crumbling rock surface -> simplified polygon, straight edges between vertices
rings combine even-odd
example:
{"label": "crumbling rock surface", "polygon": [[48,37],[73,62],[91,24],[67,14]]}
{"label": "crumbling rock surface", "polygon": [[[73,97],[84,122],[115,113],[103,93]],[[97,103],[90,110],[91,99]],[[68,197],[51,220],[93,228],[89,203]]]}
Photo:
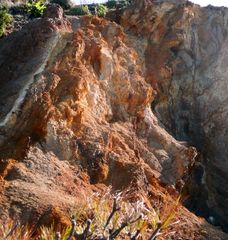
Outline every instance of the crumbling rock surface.
{"label": "crumbling rock surface", "polygon": [[[0,214],[4,219],[8,216],[26,221],[31,220],[39,224],[46,223],[49,215],[59,219],[63,225],[69,223],[69,219],[61,218],[65,213],[72,211],[76,204],[94,192],[102,192],[110,185],[114,190],[125,190],[129,187],[147,192],[151,187],[158,196],[160,190],[169,195],[160,184],[173,186],[180,180],[196,157],[196,149],[183,142],[179,142],[167,132],[159,122],[151,109],[151,104],[155,104],[156,92],[161,96],[165,96],[166,92],[156,86],[162,86],[162,78],[153,80],[150,76],[156,75],[153,63],[162,61],[159,54],[153,60],[152,49],[157,50],[150,45],[149,37],[151,29],[143,29],[144,35],[139,32],[145,27],[139,22],[132,27],[131,17],[126,18],[128,11],[123,17],[123,28],[116,23],[94,17],[73,18],[65,19],[61,8],[50,6],[42,19],[32,21],[20,31],[0,40],[0,146],[1,152],[0,175],[1,203]],[[204,226],[213,235],[225,239],[225,235],[203,222],[197,223],[197,216],[191,223],[196,230],[192,230],[193,238],[209,239],[200,233]],[[189,239],[189,233],[185,225],[181,239]],[[192,216],[184,207],[179,214],[187,217]],[[156,66],[159,75],[162,68]],[[175,46],[172,40],[169,46]]]}
{"label": "crumbling rock surface", "polygon": [[222,224],[224,229],[228,230],[227,214],[228,184],[227,174],[228,170],[228,147],[228,137],[227,133],[228,127],[228,94],[228,56],[227,52],[228,42],[228,9],[209,6],[204,8],[186,1],[135,1],[135,5],[126,11],[122,18],[122,24],[130,33],[136,36],[143,36],[146,42],[139,47],[145,50],[146,81],[157,91],[157,95],[152,105],[155,114],[168,131],[179,140],[186,141],[191,145],[196,146],[200,153],[200,163],[197,163],[196,170],[192,184],[192,192],[197,202],[193,203],[195,210],[206,216],[214,216],[216,222]]}

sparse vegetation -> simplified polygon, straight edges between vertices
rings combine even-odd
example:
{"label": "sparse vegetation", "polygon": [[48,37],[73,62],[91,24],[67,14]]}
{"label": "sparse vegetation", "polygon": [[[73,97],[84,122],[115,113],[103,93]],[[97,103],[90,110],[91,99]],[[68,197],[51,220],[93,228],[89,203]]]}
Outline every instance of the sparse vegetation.
{"label": "sparse vegetation", "polygon": [[69,15],[80,16],[87,15],[91,15],[91,13],[87,5],[81,5],[83,6],[79,6],[71,8],[68,13]]}
{"label": "sparse vegetation", "polygon": [[43,12],[46,7],[45,4],[45,0],[29,0],[29,3],[24,6],[25,12],[28,12],[29,13],[31,18],[35,18],[40,17],[43,15]]}
{"label": "sparse vegetation", "polygon": [[111,0],[107,2],[106,5],[109,9],[111,9],[119,7],[119,8],[126,7],[129,5],[130,5],[131,1],[129,0]]}
{"label": "sparse vegetation", "polygon": [[7,26],[12,22],[13,18],[9,13],[8,8],[4,6],[3,6],[1,7],[0,8],[0,37],[4,36],[5,35]]}
{"label": "sparse vegetation", "polygon": [[[103,196],[93,196],[75,209],[72,219],[72,224],[60,233],[55,231],[54,227],[49,228],[41,227],[39,231],[39,235],[35,238],[41,240],[58,239],[62,240],[85,239],[83,240],[90,239],[104,240],[113,239],[131,239],[129,240],[143,239],[154,240],[158,236],[164,234],[168,236],[170,231],[164,231],[171,225],[176,224],[172,222],[175,216],[176,209],[178,205],[177,204],[169,209],[169,210],[164,216],[142,200],[139,200],[134,202],[124,201],[124,198],[119,194],[112,196],[109,192]],[[22,227],[18,224],[13,224],[12,223],[0,227],[0,239],[21,240],[34,239],[30,236],[32,232],[26,227]]]}
{"label": "sparse vegetation", "polygon": [[96,8],[96,14],[100,17],[105,17],[106,13],[107,15],[108,9],[105,5],[101,4],[99,4]]}
{"label": "sparse vegetation", "polygon": [[27,227],[23,226],[16,222],[10,221],[6,224],[0,224],[0,239],[7,240],[30,240],[31,238],[31,232]]}
{"label": "sparse vegetation", "polygon": [[117,1],[115,0],[109,0],[106,4],[109,9],[115,8],[117,4]]}
{"label": "sparse vegetation", "polygon": [[126,6],[130,5],[131,1],[129,0],[120,0],[119,2],[122,7],[126,7]]}

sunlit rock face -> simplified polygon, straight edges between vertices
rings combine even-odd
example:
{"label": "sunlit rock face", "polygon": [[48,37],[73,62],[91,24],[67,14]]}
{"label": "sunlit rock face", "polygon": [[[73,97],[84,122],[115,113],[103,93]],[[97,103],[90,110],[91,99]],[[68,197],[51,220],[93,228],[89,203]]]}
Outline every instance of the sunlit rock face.
{"label": "sunlit rock face", "polygon": [[[72,18],[68,21],[59,7],[54,6],[47,9],[42,19],[35,20],[24,27],[22,31],[11,35],[1,41],[0,53],[1,97],[0,102],[1,110],[0,123],[2,168],[1,166],[4,209],[1,210],[2,215],[18,215],[27,220],[40,212],[49,206],[66,208],[70,209],[74,205],[72,199],[84,198],[84,194],[90,195],[92,190],[97,188],[89,184],[102,184],[106,186],[111,185],[114,190],[123,190],[132,185],[144,187],[143,183],[139,183],[139,179],[145,179],[145,183],[155,177],[166,184],[174,185],[182,176],[190,162],[194,160],[196,154],[195,150],[176,140],[161,127],[151,109],[155,93],[151,85],[146,80],[146,63],[143,52],[136,51],[137,39],[133,36],[128,36],[120,25],[96,17]],[[85,170],[88,174],[86,178],[79,177]],[[32,202],[27,196],[32,195]],[[79,186],[83,180],[85,185]],[[27,202],[29,207],[26,211]],[[63,202],[64,197],[67,201]]]}
{"label": "sunlit rock face", "polygon": [[[181,1],[136,1],[135,6],[125,12],[122,19],[123,26],[136,36],[143,36],[147,43],[139,46],[145,51],[146,80],[157,92],[157,96],[152,104],[155,114],[169,132],[179,140],[186,141],[196,146],[200,152],[201,164],[197,164],[197,168],[202,170],[195,183],[201,187],[196,198],[205,200],[201,207],[207,205],[211,210],[211,214],[222,219],[223,225],[227,228],[228,200],[228,180],[227,176],[228,170],[228,137],[227,133],[228,127],[228,50],[228,39],[227,35],[228,25],[228,9],[211,7],[202,8],[189,2]],[[194,194],[197,191],[193,183]],[[203,209],[199,207],[199,212]]]}
{"label": "sunlit rock face", "polygon": [[[151,196],[158,194],[160,199],[170,195],[159,184],[175,191],[174,186],[187,172],[187,167],[193,163],[197,154],[195,148],[188,146],[195,145],[203,154],[204,178],[199,180],[208,187],[208,206],[215,205],[217,213],[222,209],[216,189],[218,171],[225,168],[218,168],[224,161],[215,154],[226,155],[220,152],[223,146],[214,141],[215,136],[220,136],[218,131],[225,122],[212,113],[219,110],[218,103],[224,97],[224,107],[226,88],[219,84],[226,80],[223,72],[217,69],[226,69],[221,49],[226,40],[225,29],[225,10],[201,9],[189,3],[172,1],[167,2],[135,1],[135,4],[125,11],[122,17],[122,26],[104,19],[89,16],[80,18],[75,17],[65,18],[62,9],[57,6],[48,7],[43,18],[32,21],[20,31],[0,40],[0,155],[1,159],[0,172],[1,205],[5,207],[0,209],[1,216],[19,217],[25,221],[38,219],[45,214],[47,219],[54,214],[65,225],[70,221],[61,217],[71,210],[75,205],[94,193],[105,191],[109,185],[114,190],[134,189],[136,195],[147,194],[149,201]],[[206,34],[216,41],[211,46]],[[212,175],[212,162],[217,166]],[[220,92],[217,96],[210,87]],[[211,78],[205,78],[210,70]],[[205,158],[209,152],[213,158]],[[227,183],[224,176],[223,180],[224,188]],[[194,227],[197,221],[194,216]],[[200,26],[203,21],[206,26]],[[208,124],[214,123],[213,128]],[[186,233],[186,240],[190,236]],[[211,85],[206,81],[215,83]],[[225,50],[223,56],[225,60]]]}

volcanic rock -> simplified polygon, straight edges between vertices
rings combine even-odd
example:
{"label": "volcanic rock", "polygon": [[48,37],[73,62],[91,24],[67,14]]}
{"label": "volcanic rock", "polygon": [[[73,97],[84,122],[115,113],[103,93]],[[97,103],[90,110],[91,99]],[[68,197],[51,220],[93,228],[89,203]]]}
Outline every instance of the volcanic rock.
{"label": "volcanic rock", "polygon": [[[0,143],[0,175],[1,203],[0,214],[1,218],[20,218],[23,222],[32,221],[40,224],[50,222],[48,215],[66,225],[70,222],[63,215],[93,193],[105,191],[110,185],[114,191],[132,188],[138,193],[151,191],[151,195],[169,196],[176,192],[174,185],[182,180],[195,160],[197,153],[192,143],[202,151],[206,138],[198,144],[194,141],[194,135],[184,138],[186,133],[181,121],[174,121],[184,114],[190,117],[198,124],[194,130],[203,138],[201,134],[204,130],[194,117],[203,115],[202,109],[194,94],[193,82],[205,93],[204,82],[200,77],[207,69],[206,61],[197,71],[195,56],[188,51],[199,51],[199,45],[203,46],[208,28],[197,30],[202,38],[193,34],[192,27],[198,29],[194,21],[204,21],[208,18],[208,26],[221,26],[215,32],[221,36],[219,41],[224,44],[226,24],[220,15],[228,10],[201,9],[197,6],[188,3],[180,4],[165,2],[136,1],[134,5],[126,10],[122,18],[122,26],[110,21],[91,16],[66,18],[59,6],[49,6],[42,19],[33,20],[22,29],[0,40]],[[226,236],[193,215],[183,208],[179,208],[179,214],[184,222],[192,226],[192,239],[209,239],[199,232],[205,228],[214,236],[221,236],[220,239],[226,239]],[[201,52],[218,66],[225,66],[222,59],[217,62],[213,57],[213,45]],[[188,225],[180,231],[183,239],[190,239]],[[190,111],[185,110],[182,100],[186,97]],[[211,196],[216,183],[215,179],[208,192]],[[218,110],[215,105],[209,104],[207,96],[207,108]],[[177,64],[182,60],[186,62],[183,69]],[[218,211],[223,207],[214,199]],[[226,80],[216,79],[216,86]],[[224,82],[220,89],[225,93]],[[213,148],[214,138],[209,138]],[[210,171],[206,169],[206,174],[210,177]],[[192,115],[196,108],[200,111]],[[197,73],[192,71],[192,65]],[[220,97],[225,101],[221,92]],[[220,54],[219,46],[216,50]],[[185,216],[190,217],[190,221]]]}
{"label": "volcanic rock", "polygon": [[[79,20],[80,28],[72,31],[69,23],[63,16],[62,11],[59,7],[51,6],[45,11],[43,19],[35,20],[18,32],[2,40],[0,59],[2,63],[0,71],[1,79],[1,117],[0,122],[2,158],[7,162],[9,158],[22,163],[16,169],[24,168],[25,175],[28,170],[23,164],[27,166],[26,159],[34,158],[32,166],[37,164],[42,165],[41,157],[51,160],[46,154],[52,154],[57,161],[66,161],[76,166],[80,166],[87,170],[92,184],[101,183],[107,185],[112,185],[114,189],[124,189],[137,179],[138,174],[144,174],[144,169],[148,169],[165,183],[174,184],[184,173],[188,165],[195,156],[195,150],[184,145],[177,141],[160,126],[151,110],[150,105],[154,97],[154,92],[152,88],[145,80],[145,74],[144,59],[138,54],[130,43],[132,39],[128,37],[120,26],[102,19],[91,17],[72,20],[72,26],[77,25]],[[22,184],[12,184],[12,181],[22,181],[26,184],[31,181],[40,186],[45,183],[45,175],[40,178],[44,181],[27,180],[20,170],[13,170],[9,177],[5,178],[10,180],[10,188],[5,187],[4,196],[10,199],[15,186],[20,196]],[[49,178],[55,178],[55,174],[49,170]],[[33,155],[34,150],[39,152],[39,156]],[[47,199],[44,204],[52,204]],[[18,41],[23,35],[24,41]],[[51,200],[53,192],[49,191]],[[32,188],[28,187],[28,193]],[[15,208],[14,203],[10,206]]]}

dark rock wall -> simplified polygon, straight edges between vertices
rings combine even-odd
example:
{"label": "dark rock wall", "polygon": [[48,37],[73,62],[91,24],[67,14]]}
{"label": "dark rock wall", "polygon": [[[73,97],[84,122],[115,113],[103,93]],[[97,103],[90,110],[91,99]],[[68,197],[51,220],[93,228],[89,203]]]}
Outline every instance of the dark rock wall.
{"label": "dark rock wall", "polygon": [[[204,171],[198,184],[200,194],[196,199],[211,210],[206,215],[216,215],[227,229],[228,200],[228,180],[227,176],[228,170],[228,150],[227,146],[228,140],[228,115],[228,54],[227,50],[228,44],[228,8],[209,7],[203,8],[186,1],[136,1],[135,5],[123,14],[122,23],[128,31],[137,36],[142,36],[146,39],[145,56],[147,76],[147,80],[157,91],[157,96],[152,104],[152,108],[160,121],[178,140],[185,141],[197,147],[200,153],[200,163],[197,163]],[[196,191],[196,187],[193,187],[193,195]],[[140,17],[143,11],[144,18]]]}

